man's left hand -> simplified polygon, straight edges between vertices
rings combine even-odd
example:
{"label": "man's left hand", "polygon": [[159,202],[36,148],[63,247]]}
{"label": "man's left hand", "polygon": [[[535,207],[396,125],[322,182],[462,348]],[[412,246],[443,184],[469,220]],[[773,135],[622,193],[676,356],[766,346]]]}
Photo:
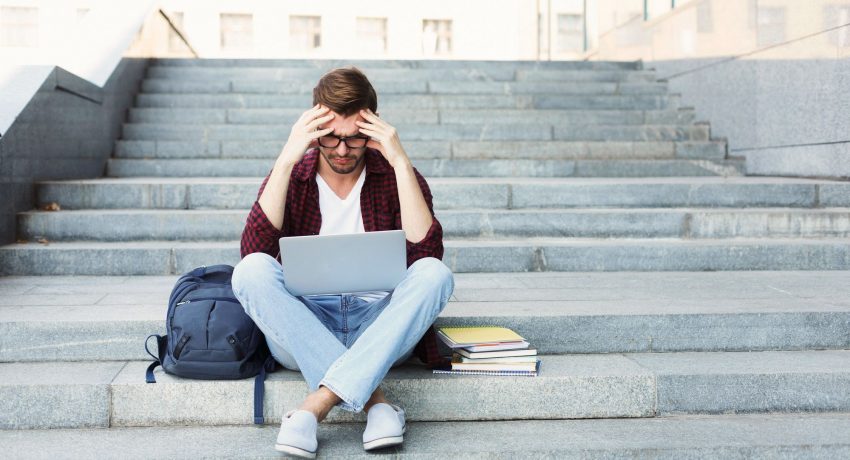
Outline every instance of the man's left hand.
{"label": "man's left hand", "polygon": [[408,156],[402,147],[395,128],[387,123],[370,110],[366,109],[359,112],[361,117],[367,121],[357,121],[356,124],[360,127],[359,131],[371,138],[367,143],[366,147],[372,148],[380,151],[385,158],[394,169],[398,166],[402,166],[409,162]]}

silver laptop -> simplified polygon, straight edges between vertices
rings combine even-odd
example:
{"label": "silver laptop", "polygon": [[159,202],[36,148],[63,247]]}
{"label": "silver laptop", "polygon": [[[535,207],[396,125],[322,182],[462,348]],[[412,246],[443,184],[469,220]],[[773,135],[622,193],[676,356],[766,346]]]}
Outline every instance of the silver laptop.
{"label": "silver laptop", "polygon": [[337,294],[370,291],[392,291],[406,275],[406,238],[403,230],[393,230],[337,235],[284,237],[280,239],[281,260],[286,287],[291,294],[298,296],[324,294]]}

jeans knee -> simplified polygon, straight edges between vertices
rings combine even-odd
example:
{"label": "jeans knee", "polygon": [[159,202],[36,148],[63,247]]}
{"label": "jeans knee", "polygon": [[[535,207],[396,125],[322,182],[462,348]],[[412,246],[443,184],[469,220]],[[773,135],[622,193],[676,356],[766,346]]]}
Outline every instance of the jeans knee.
{"label": "jeans knee", "polygon": [[442,290],[442,297],[443,303],[447,302],[453,291],[454,287],[454,277],[452,271],[439,259],[431,257],[427,257],[418,260],[411,266],[418,272],[422,272],[433,286]]}
{"label": "jeans knee", "polygon": [[270,272],[274,267],[276,260],[266,253],[259,252],[246,255],[235,267],[231,279],[231,285],[234,291],[237,295],[249,287],[252,282],[256,282],[265,279]]}

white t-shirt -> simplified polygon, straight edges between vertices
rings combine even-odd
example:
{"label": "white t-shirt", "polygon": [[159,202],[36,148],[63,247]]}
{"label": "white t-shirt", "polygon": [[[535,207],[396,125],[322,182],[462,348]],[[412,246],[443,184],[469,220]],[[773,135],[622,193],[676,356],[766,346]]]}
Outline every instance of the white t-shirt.
{"label": "white t-shirt", "polygon": [[[319,234],[324,235],[365,233],[360,202],[361,191],[366,177],[364,168],[353,188],[345,199],[341,199],[330,187],[319,174],[315,174],[319,192],[319,202],[322,221]],[[389,293],[386,291],[356,292],[356,296],[367,301],[374,301],[385,297]]]}
{"label": "white t-shirt", "polygon": [[340,199],[319,174],[315,175],[319,192],[319,202],[322,221],[319,235],[325,235],[361,233],[365,232],[360,204],[360,198],[362,187],[365,181],[365,168],[364,168],[353,188],[345,199]]}

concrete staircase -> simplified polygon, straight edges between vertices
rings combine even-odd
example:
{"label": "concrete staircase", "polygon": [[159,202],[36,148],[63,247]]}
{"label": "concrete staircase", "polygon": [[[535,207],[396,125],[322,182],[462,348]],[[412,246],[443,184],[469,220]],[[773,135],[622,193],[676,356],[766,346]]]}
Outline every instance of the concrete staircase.
{"label": "concrete staircase", "polygon": [[[382,388],[405,408],[411,424],[404,447],[393,454],[429,457],[739,457],[762,456],[835,458],[850,455],[850,230],[850,182],[745,176],[743,160],[728,157],[726,145],[650,71],[635,63],[421,62],[374,61],[360,64],[378,89],[380,115],[396,126],[416,167],[428,178],[446,238],[445,262],[458,274],[456,292],[438,324],[502,324],[519,331],[543,353],[541,375],[535,378],[435,376],[414,361],[390,372]],[[15,457],[182,457],[190,445],[194,456],[268,458],[276,428],[250,429],[252,382],[185,381],[159,373],[157,385],[144,384],[143,337],[163,330],[167,298],[177,275],[199,265],[239,262],[239,233],[262,180],[286,140],[292,122],[311,104],[310,90],[324,70],[344,63],[321,61],[153,61],[103,179],[39,182],[38,204],[58,203],[60,211],[33,210],[19,215],[19,243],[0,247],[0,404],[0,443]],[[359,455],[363,416],[334,411],[320,433],[321,456]],[[272,424],[307,393],[301,374],[280,371],[269,378],[265,409]]]}

